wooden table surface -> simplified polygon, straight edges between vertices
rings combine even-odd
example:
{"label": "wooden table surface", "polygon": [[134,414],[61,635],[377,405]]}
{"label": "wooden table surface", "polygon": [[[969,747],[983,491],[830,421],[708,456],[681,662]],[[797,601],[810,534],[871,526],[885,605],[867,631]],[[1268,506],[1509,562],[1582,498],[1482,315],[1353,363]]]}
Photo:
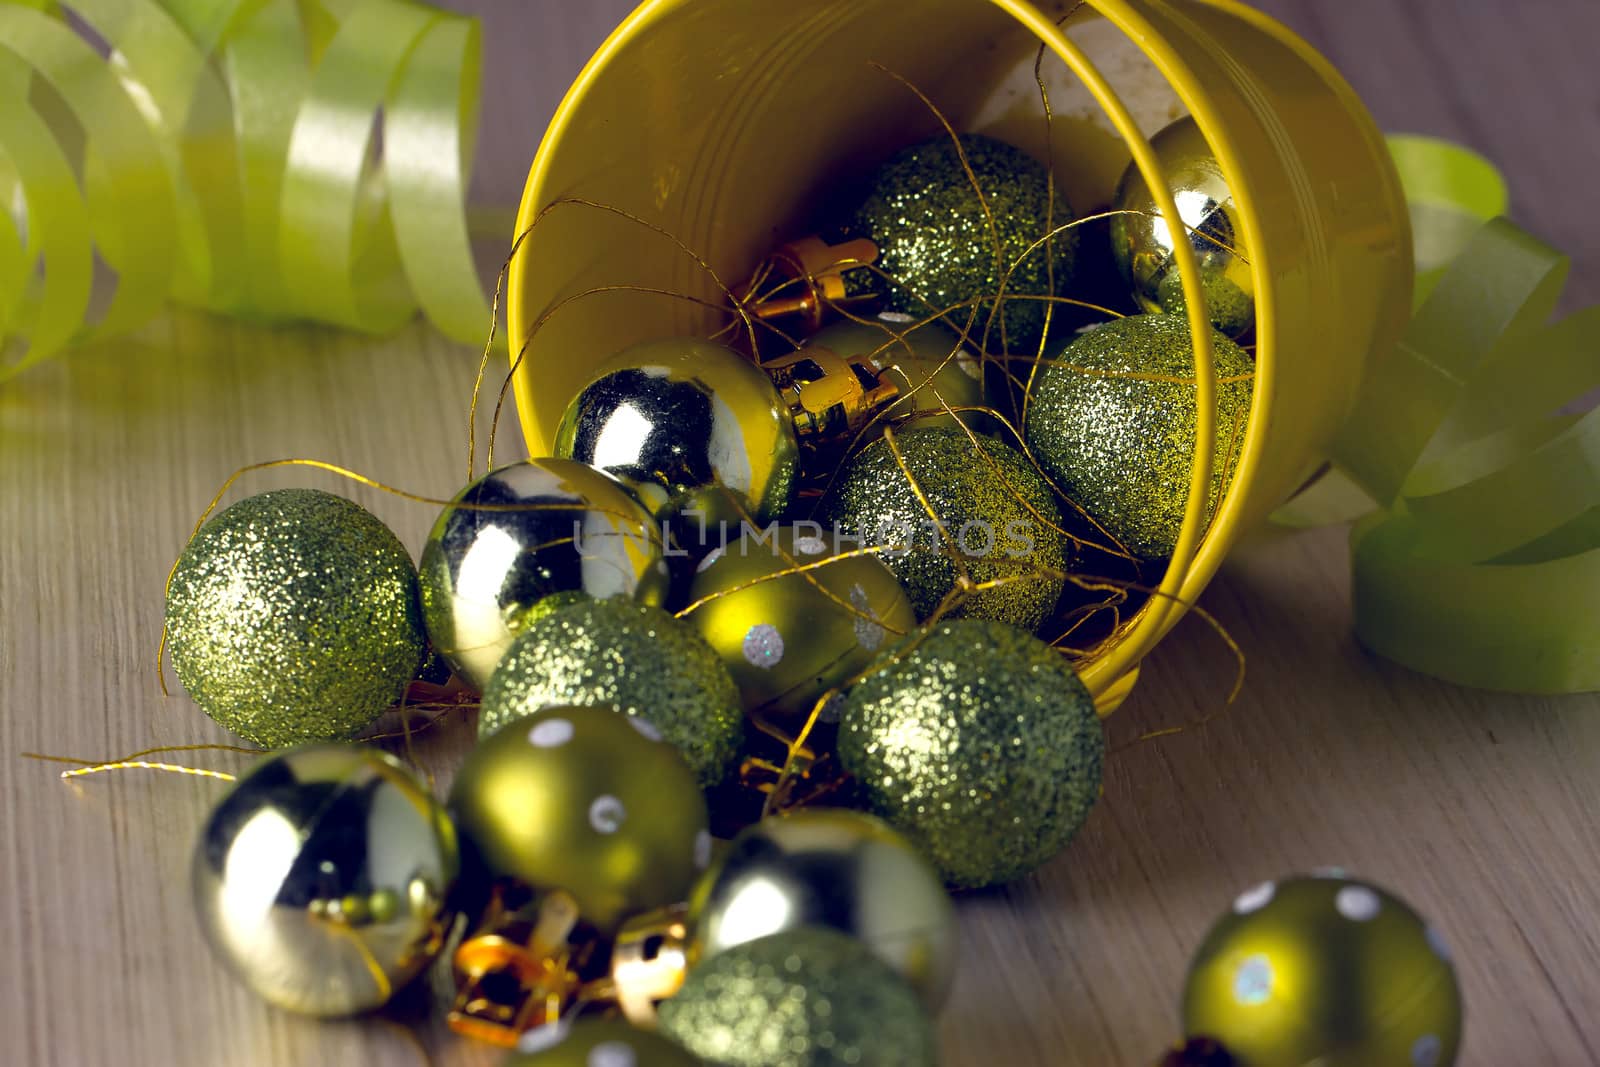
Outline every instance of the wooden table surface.
{"label": "wooden table surface", "polygon": [[[420,1021],[418,1041],[392,1019],[321,1025],[271,1011],[229,979],[204,949],[190,907],[187,869],[192,838],[217,782],[130,772],[67,785],[23,750],[103,759],[152,745],[227,740],[182,694],[162,700],[153,670],[165,572],[199,510],[233,468],[287,454],[327,457],[423,493],[449,496],[464,473],[463,417],[475,354],[417,325],[380,340],[303,327],[272,332],[178,311],[130,339],[79,352],[0,390],[0,675],[4,681],[0,940],[11,960],[0,983],[0,1061],[22,1065],[348,1065],[433,1063],[484,1064],[496,1058]],[[945,1063],[1104,1067],[1149,1063],[1176,1033],[1176,1003],[1190,951],[1237,891],[1257,881],[1321,865],[1340,864],[1395,889],[1436,922],[1452,940],[1469,1010],[1463,1064],[1527,1067],[1600,1063],[1600,701],[1497,695],[1454,688],[1372,659],[1352,640],[1344,532],[1266,533],[1244,546],[1204,599],[1248,654],[1248,684],[1235,708],[1207,728],[1125,750],[1110,761],[1104,799],[1069,850],[1024,884],[962,900],[962,975],[941,1023]],[[1600,301],[1600,215],[1592,204],[1600,157],[1600,83],[1592,72],[1600,15],[1594,0],[1267,0],[1262,4],[1330,53],[1388,129],[1447,134],[1487,151],[1511,174],[1515,217],[1575,255],[1571,303]],[[478,195],[513,203],[542,127],[572,74],[627,7],[622,0],[490,0],[470,5],[488,19],[488,101]],[[1234,665],[1205,625],[1186,621],[1150,659],[1133,699],[1108,724],[1113,744],[1201,714],[1225,694]],[[355,490],[417,551],[433,511]],[[422,753],[443,777],[471,740],[465,724],[441,730]],[[261,474],[248,490],[295,483],[345,489],[321,476]],[[194,762],[237,769],[242,757],[200,753]]]}

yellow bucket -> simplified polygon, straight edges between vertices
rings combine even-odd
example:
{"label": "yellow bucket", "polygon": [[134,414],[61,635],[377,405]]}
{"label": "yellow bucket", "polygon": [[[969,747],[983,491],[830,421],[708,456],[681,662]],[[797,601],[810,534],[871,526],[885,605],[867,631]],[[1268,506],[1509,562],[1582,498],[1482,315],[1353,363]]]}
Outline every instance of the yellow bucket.
{"label": "yellow bucket", "polygon": [[[539,220],[511,260],[507,317],[514,352],[538,329],[513,377],[517,404],[530,454],[547,455],[560,414],[600,361],[638,340],[714,331],[722,295],[696,254],[732,289],[779,242],[799,235],[819,194],[904,145],[939,133],[937,120],[891,71],[923,90],[959,131],[994,134],[1042,157],[1050,150],[1058,183],[1080,215],[1109,202],[1118,176],[1132,157],[1169,220],[1178,217],[1147,137],[1176,116],[1193,115],[1234,192],[1256,296],[1256,376],[1249,427],[1229,491],[1206,528],[1203,492],[1192,492],[1186,526],[1161,587],[1132,627],[1080,669],[1104,714],[1130,690],[1139,663],[1200,593],[1242,531],[1262,519],[1317,467],[1353,401],[1370,353],[1396,341],[1410,312],[1412,257],[1405,202],[1384,142],[1360,100],[1327,61],[1283,26],[1234,0],[1108,0],[1036,5],[1016,0],[647,0],[608,38],[571,88],[533,161],[518,220],[519,235]],[[1196,344],[1200,441],[1215,422],[1212,356],[1189,242],[1177,240],[1178,256]],[[1042,68],[1056,119],[1047,141],[1034,64],[1042,42],[1048,54]],[[569,204],[543,210],[563,198],[581,198],[628,211],[683,243],[601,210]],[[696,296],[709,304],[638,292],[591,292],[613,286],[639,286]],[[1194,485],[1207,485],[1210,448],[1196,449]]]}

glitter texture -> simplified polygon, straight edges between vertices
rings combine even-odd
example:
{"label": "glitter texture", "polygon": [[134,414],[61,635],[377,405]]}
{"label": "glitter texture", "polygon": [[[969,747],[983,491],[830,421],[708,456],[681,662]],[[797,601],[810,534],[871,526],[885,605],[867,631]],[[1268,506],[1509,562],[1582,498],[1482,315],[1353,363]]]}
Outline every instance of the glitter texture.
{"label": "glitter texture", "polygon": [[954,586],[958,572],[949,550],[965,553],[968,572],[975,583],[1020,575],[1033,575],[971,595],[951,615],[995,619],[1033,630],[1049,617],[1063,589],[1063,579],[1035,574],[1042,568],[1063,572],[1068,560],[1068,540],[1060,533],[1061,515],[1049,486],[1021,454],[996,439],[978,435],[982,456],[964,430],[948,427],[912,427],[894,436],[906,468],[938,514],[947,534],[941,546],[927,514],[886,441],[877,440],[860,451],[845,467],[822,505],[826,517],[845,535],[910,550],[884,553],[882,560],[903,584],[920,619],[929,616]]}
{"label": "glitter texture", "polygon": [[917,996],[903,980],[856,940],[831,930],[812,927],[787,931],[726,949],[695,966],[678,993],[660,1006],[661,1031],[708,1061],[732,1067],[928,1067],[936,1062],[935,1039]]}
{"label": "glitter texture", "polygon": [[[1035,458],[1063,489],[1128,549],[1149,559],[1170,557],[1182,526],[1196,436],[1193,351],[1187,320],[1167,315],[1140,315],[1112,321],[1079,337],[1039,373],[1026,419],[1026,434]],[[1243,350],[1213,330],[1217,379],[1217,427],[1207,515],[1211,514],[1234,465],[1248,424],[1253,366]],[[1167,376],[1180,381],[1160,381],[1131,376]],[[1245,377],[1223,385],[1220,379]]]}
{"label": "glitter texture", "polygon": [[549,707],[565,705],[606,705],[647,721],[687,760],[703,788],[720,783],[736,757],[742,737],[743,719],[738,690],[719,656],[692,627],[660,610],[620,598],[576,603],[537,619],[514,641],[485,689],[479,723],[479,737],[486,737],[511,721]]}
{"label": "glitter texture", "polygon": [[[1028,250],[1050,230],[1072,221],[1071,209],[1058,194],[1051,215],[1048,172],[1044,166],[1017,148],[986,136],[961,136],[961,147],[983,193],[981,200],[962,165],[961,154],[947,135],[904,149],[875,172],[858,207],[829,236],[832,241],[868,236],[880,247],[878,266],[897,282],[886,294],[886,308],[924,318],[930,310],[944,308],[978,297],[999,295],[1002,276],[1010,270],[1005,292],[1016,295],[1062,295],[1068,288],[1076,243],[1073,229],[1057,235],[1051,242],[1054,294],[1044,245]],[[1046,302],[1011,298],[1003,306],[1004,346],[999,322],[990,324],[986,347],[993,351],[1036,352],[1044,327]],[[856,291],[882,288],[884,279],[876,272],[852,271],[847,280]],[[986,306],[974,321],[972,339],[982,343],[988,315]],[[966,324],[966,309],[951,315],[957,326]],[[997,262],[995,238],[1001,243]]]}
{"label": "glitter texture", "polygon": [[899,658],[887,653],[885,668],[863,680],[846,698],[838,746],[843,765],[858,779],[871,808],[905,834],[934,861],[949,884],[967,888],[1006,882],[1029,873],[1067,845],[1099,795],[1104,751],[1103,732],[1088,691],[1059,652],[1020,630],[990,620],[960,620],[938,625]]}
{"label": "glitter texture", "polygon": [[316,490],[288,489],[259,494],[232,505],[205,524],[182,554],[168,589],[165,620],[172,663],[182,685],[210,717],[245,740],[269,748],[353,737],[397,700],[422,663],[424,647],[415,567],[395,535],[367,510],[344,498]]}

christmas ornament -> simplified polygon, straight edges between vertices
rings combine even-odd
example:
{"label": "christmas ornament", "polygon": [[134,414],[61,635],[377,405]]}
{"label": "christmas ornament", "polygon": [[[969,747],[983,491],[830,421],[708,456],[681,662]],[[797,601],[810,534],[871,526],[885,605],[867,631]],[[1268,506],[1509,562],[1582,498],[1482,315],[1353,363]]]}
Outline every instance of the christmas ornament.
{"label": "christmas ornament", "polygon": [[[1151,140],[1201,273],[1200,280],[1211,321],[1220,331],[1234,338],[1251,329],[1254,319],[1253,283],[1250,264],[1244,255],[1237,207],[1219,164],[1195,121],[1187,116],[1160,130]],[[1171,232],[1137,166],[1130,164],[1120,180],[1114,199],[1111,229],[1113,255],[1144,311],[1183,314],[1184,301]]]}
{"label": "christmas ornament", "polygon": [[459,867],[454,829],[425,787],[393,757],[363,746],[321,744],[274,754],[257,763],[216,805],[202,828],[192,865],[194,898],[202,930],[217,955],[253,990],[279,1008],[333,1017],[377,1008],[426,967],[443,944],[452,917],[445,904]]}
{"label": "christmas ornament", "polygon": [[702,1061],[679,1046],[656,1034],[636,1028],[621,1020],[589,1018],[570,1024],[559,1023],[528,1031],[519,1042],[517,1053],[505,1061],[502,1067],[701,1067]]}
{"label": "christmas ornament", "polygon": [[421,598],[429,637],[466,683],[481,691],[517,632],[540,614],[579,599],[622,596],[653,604],[664,598],[669,582],[658,531],[649,512],[616,480],[582,463],[560,459],[533,459],[496,469],[462,491],[436,521],[421,558]]}
{"label": "christmas ornament", "polygon": [[603,705],[647,720],[686,760],[704,788],[722,782],[739,751],[744,721],[738,690],[718,654],[687,624],[658,609],[620,598],[572,604],[535,619],[513,642],[484,690],[478,729],[480,738],[487,737],[509,722],[555,705]]}
{"label": "christmas ornament", "polygon": [[206,523],[185,548],[168,586],[165,620],[168,647],[178,679],[208,716],[248,741],[268,748],[353,737],[398,699],[422,662],[424,648],[415,569],[400,541],[376,517],[349,500],[317,490],[289,489],[258,494],[232,505]]}
{"label": "christmas ornament", "polygon": [[869,555],[840,556],[831,537],[815,522],[747,530],[738,539],[704,557],[688,594],[690,606],[685,618],[726,663],[747,708],[792,731],[799,729],[824,691],[845,683],[867,666],[881,649],[916,626],[916,617],[901,585],[884,565]]}
{"label": "christmas ornament", "polygon": [[870,808],[913,841],[939,868],[947,882],[964,888],[1007,882],[1028,873],[1062,849],[1082,823],[1099,794],[1104,746],[1102,730],[1088,691],[1060,653],[1023,631],[994,621],[969,619],[943,623],[886,654],[883,667],[848,693],[840,711],[839,755],[846,769],[857,778]]}
{"label": "christmas ornament", "polygon": [[[883,439],[868,444],[843,468],[822,503],[821,514],[843,535],[889,549],[879,556],[904,585],[920,618],[929,616],[955,587],[960,572],[954,556],[959,555],[973,583],[1004,580],[1002,584],[966,596],[952,614],[1002,620],[1031,630],[1048,618],[1062,591],[1064,579],[1038,570],[1064,571],[1068,557],[1068,542],[1061,530],[1061,516],[1050,487],[1020,453],[994,438],[979,435],[975,439],[961,428],[912,426],[893,435],[900,459]],[[940,519],[942,532],[933,522],[918,495],[919,488]]]}
{"label": "christmas ornament", "polygon": [[737,945],[701,962],[690,972],[677,995],[660,1006],[661,1032],[707,1060],[729,1067],[931,1067],[936,1058],[935,1037],[914,991],[869,949],[844,934],[826,928],[804,927]]}
{"label": "christmas ornament", "polygon": [[[1075,339],[1057,358],[1041,367],[1027,411],[1025,432],[1034,457],[1065,493],[1082,506],[1125,548],[1147,558],[1164,558],[1172,554],[1182,525],[1189,490],[1196,420],[1192,342],[1187,320],[1172,315],[1139,315],[1111,321]],[[1217,413],[1213,473],[1209,488],[1208,517],[1229,482],[1247,429],[1252,393],[1252,362],[1237,346],[1214,331]]]}
{"label": "christmas ornament", "polygon": [[1231,911],[1213,927],[1191,965],[1183,998],[1185,1032],[1218,1040],[1242,1067],[1314,1064],[1324,1067],[1443,1067],[1456,1061],[1463,1015],[1460,992],[1445,940],[1404,903],[1375,886],[1332,873],[1265,883],[1238,896]]}
{"label": "christmas ornament", "polygon": [[448,801],[465,845],[490,876],[510,878],[537,890],[560,889],[572,895],[579,917],[603,935],[611,935],[627,916],[683,899],[697,875],[709,861],[711,844],[705,801],[688,766],[645,719],[617,713],[608,707],[555,707],[512,721],[479,743],[462,764]]}
{"label": "christmas ornament", "polygon": [[692,338],[674,338],[635,344],[602,364],[593,379],[566,409],[555,435],[556,454],[644,482],[655,481],[675,495],[715,484],[739,492],[758,520],[773,518],[787,507],[797,471],[798,449],[789,413],[766,374],[746,358],[721,345]]}
{"label": "christmas ornament", "polygon": [[691,952],[701,960],[758,938],[803,926],[827,926],[856,938],[913,985],[929,1010],[936,1010],[946,997],[953,974],[957,941],[954,911],[936,871],[904,838],[873,816],[842,809],[805,809],[764,819],[741,832],[697,884],[690,900],[689,921],[693,934]]}
{"label": "christmas ornament", "polygon": [[993,419],[979,411],[962,411],[954,417],[946,409],[981,408],[984,404],[982,358],[960,343],[958,335],[943,325],[932,323],[913,329],[916,319],[902,312],[883,312],[876,317],[878,325],[844,319],[824,328],[802,345],[801,352],[831,351],[852,362],[864,362],[895,388],[898,396],[885,406],[881,417],[894,420],[915,414],[915,426],[957,426],[957,420],[978,432],[992,432],[997,428]]}
{"label": "christmas ornament", "polygon": [[[1045,328],[1046,297],[1064,294],[1072,271],[1075,230],[1055,234],[1046,247],[1042,239],[1074,218],[1068,204],[1057,194],[1052,206],[1047,168],[1015,147],[988,137],[964,134],[957,144],[945,135],[908,147],[887,161],[867,179],[864,198],[821,235],[830,242],[867,238],[878,248],[877,268],[845,271],[846,297],[881,290],[887,309],[920,317],[977,298],[976,314],[967,306],[949,313],[948,320],[959,329],[971,318],[973,343],[993,351],[1036,352]],[[990,313],[1003,284],[1005,297],[998,321]]]}

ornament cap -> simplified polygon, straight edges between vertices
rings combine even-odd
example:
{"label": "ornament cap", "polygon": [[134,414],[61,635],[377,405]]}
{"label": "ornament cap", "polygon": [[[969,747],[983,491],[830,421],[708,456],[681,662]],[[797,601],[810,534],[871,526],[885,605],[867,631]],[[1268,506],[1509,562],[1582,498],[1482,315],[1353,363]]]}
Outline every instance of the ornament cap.
{"label": "ornament cap", "polygon": [[761,363],[789,411],[798,441],[819,448],[842,446],[877,413],[899,397],[898,386],[865,357],[849,358],[823,346],[811,345]]}
{"label": "ornament cap", "polygon": [[[879,257],[878,245],[865,237],[831,245],[815,234],[780,245],[760,264],[750,281],[733,293],[736,303],[747,312],[763,320],[795,318],[811,331],[821,328],[829,305],[868,301],[876,298],[848,296],[844,275],[847,270],[876,263]],[[758,298],[756,290],[775,276],[779,280],[772,297]]]}
{"label": "ornament cap", "polygon": [[631,1024],[642,1029],[655,1029],[658,1023],[657,1005],[679,992],[688,968],[689,948],[688,906],[676,904],[629,920],[620,931],[613,948],[608,992]]}
{"label": "ornament cap", "polygon": [[448,1016],[448,1027],[458,1034],[511,1049],[525,1031],[558,1021],[573,1001],[578,985],[573,966],[574,948],[570,940],[579,923],[578,902],[568,893],[557,890],[534,897],[523,886],[509,882],[496,883],[483,921],[454,953],[457,994]]}

